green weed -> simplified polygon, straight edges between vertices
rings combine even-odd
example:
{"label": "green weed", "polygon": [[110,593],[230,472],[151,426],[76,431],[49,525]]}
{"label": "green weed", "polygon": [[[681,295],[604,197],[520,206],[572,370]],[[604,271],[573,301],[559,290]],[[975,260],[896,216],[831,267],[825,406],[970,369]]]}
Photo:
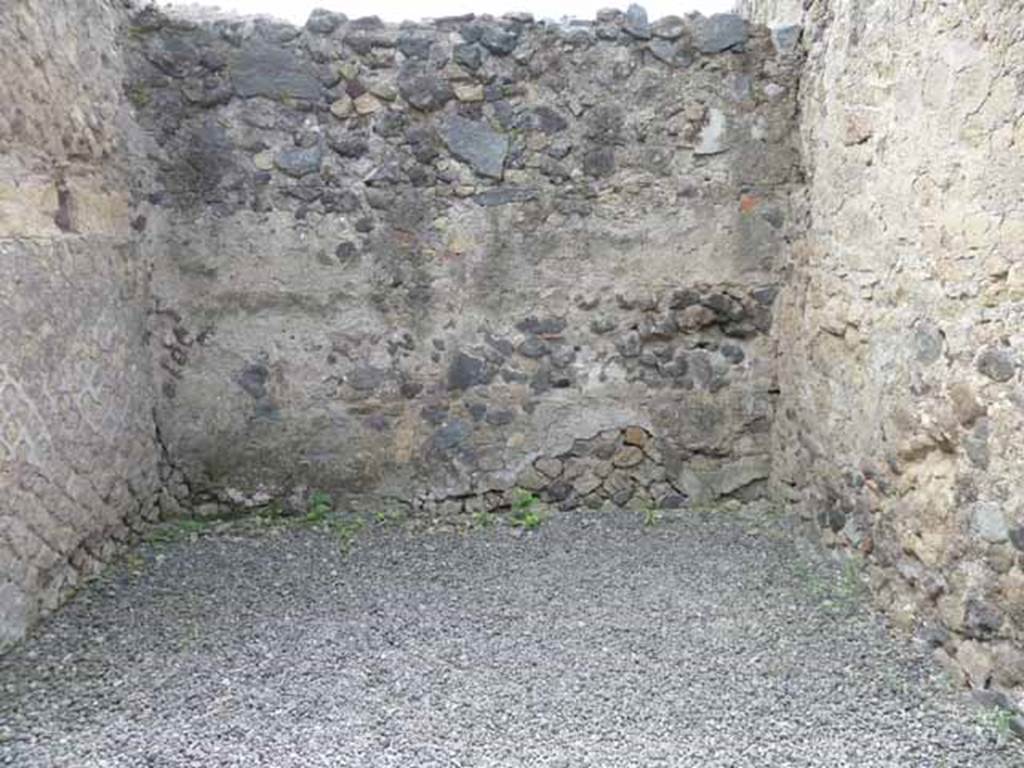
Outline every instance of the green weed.
{"label": "green weed", "polygon": [[316,523],[324,521],[333,510],[333,501],[330,495],[321,491],[314,491],[309,498],[307,508],[306,521],[312,523]]}
{"label": "green weed", "polygon": [[208,521],[185,518],[166,522],[159,525],[150,531],[143,539],[148,543],[170,543],[187,539],[204,534],[210,530],[214,521]]}
{"label": "green weed", "polygon": [[490,527],[494,521],[494,516],[485,510],[479,510],[472,515],[472,519],[475,526],[482,528]]}
{"label": "green weed", "polygon": [[361,518],[355,517],[347,520],[334,519],[331,524],[331,529],[338,538],[340,547],[342,551],[347,553],[351,548],[356,538],[365,526],[365,522]]}
{"label": "green weed", "polygon": [[531,492],[517,488],[513,495],[512,503],[513,513],[512,524],[521,527],[526,530],[536,530],[543,522],[544,518],[539,507],[539,498]]}
{"label": "green weed", "polygon": [[518,510],[531,508],[536,505],[539,501],[538,497],[532,493],[523,489],[516,489],[513,493],[512,507]]}

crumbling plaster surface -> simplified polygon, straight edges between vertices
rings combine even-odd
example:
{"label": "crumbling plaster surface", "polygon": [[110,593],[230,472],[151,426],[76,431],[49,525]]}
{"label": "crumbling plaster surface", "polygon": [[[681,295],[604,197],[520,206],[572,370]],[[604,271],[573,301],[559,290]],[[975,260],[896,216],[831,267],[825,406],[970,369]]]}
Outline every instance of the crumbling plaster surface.
{"label": "crumbling plaster surface", "polygon": [[0,647],[19,637],[42,613],[57,606],[85,577],[97,571],[140,518],[151,511],[158,480],[150,357],[145,337],[148,275],[129,231],[129,176],[123,148],[127,112],[121,106],[123,67],[116,39],[120,16],[113,4],[88,0],[54,0],[45,3],[14,0],[0,5],[0,237],[0,631]]}
{"label": "crumbling plaster surface", "polygon": [[[1024,499],[1022,495],[1024,400],[1021,384],[1024,213],[1019,196],[1024,174],[1024,101],[1019,97],[1024,68],[1020,7],[1006,2],[935,3],[899,2],[810,2],[802,16],[808,60],[801,87],[801,128],[809,181],[810,220],[806,238],[793,248],[775,325],[781,397],[773,434],[775,491],[822,525],[829,544],[858,549],[870,557],[874,592],[899,625],[919,628],[951,670],[979,691],[1019,693],[1024,677],[1021,633],[1024,629]],[[760,20],[791,19],[799,4],[752,3]]]}

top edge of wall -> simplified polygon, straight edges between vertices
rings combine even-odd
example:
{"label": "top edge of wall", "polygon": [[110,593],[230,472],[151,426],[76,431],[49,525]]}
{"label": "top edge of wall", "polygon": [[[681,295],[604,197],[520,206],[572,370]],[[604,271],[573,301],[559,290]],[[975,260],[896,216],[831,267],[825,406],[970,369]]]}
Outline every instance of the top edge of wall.
{"label": "top edge of wall", "polygon": [[641,5],[633,4],[625,11],[611,8],[598,11],[594,19],[566,17],[536,19],[532,13],[510,12],[499,15],[470,13],[450,16],[427,17],[417,20],[385,21],[376,16],[348,17],[345,13],[314,8],[305,24],[300,25],[269,14],[247,14],[220,8],[214,4],[196,3],[177,4],[144,0],[130,0],[127,4],[131,10],[151,13],[173,24],[262,25],[270,24],[281,30],[292,29],[297,34],[303,30],[318,34],[329,35],[345,26],[350,30],[409,30],[446,29],[474,21],[503,24],[523,28],[533,28],[582,34],[602,28],[618,27],[628,36],[639,39],[662,38],[673,39],[682,35],[684,26],[696,26],[714,19],[718,22],[739,16],[755,27],[764,25],[748,10],[749,3],[739,2],[734,13],[722,13],[706,16],[696,11],[649,20],[646,11]]}
{"label": "top edge of wall", "polygon": [[735,7],[735,13],[744,17],[754,23],[773,27],[792,26],[801,25],[804,21],[808,3],[803,0],[737,0]]}

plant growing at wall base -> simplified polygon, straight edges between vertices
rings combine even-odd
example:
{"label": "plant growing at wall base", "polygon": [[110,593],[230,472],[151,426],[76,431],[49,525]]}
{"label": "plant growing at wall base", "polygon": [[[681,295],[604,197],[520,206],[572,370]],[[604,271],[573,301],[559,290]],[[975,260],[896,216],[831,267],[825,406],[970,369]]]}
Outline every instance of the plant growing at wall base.
{"label": "plant growing at wall base", "polygon": [[340,549],[346,553],[350,550],[358,534],[362,531],[365,526],[364,520],[358,517],[355,517],[347,520],[335,520],[331,527],[336,536],[338,537]]}
{"label": "plant growing at wall base", "polygon": [[327,493],[320,491],[316,491],[310,495],[307,506],[307,510],[306,521],[312,523],[321,522],[326,519],[333,509],[333,504],[332,497]]}
{"label": "plant growing at wall base", "polygon": [[473,514],[472,518],[475,526],[483,528],[489,527],[493,524],[494,520],[493,516],[487,510],[479,510]]}
{"label": "plant growing at wall base", "polygon": [[645,527],[654,527],[662,520],[663,514],[660,510],[650,505],[643,510],[643,523]]}
{"label": "plant growing at wall base", "polygon": [[539,498],[531,492],[517,488],[513,495],[512,503],[513,515],[513,525],[519,526],[527,530],[533,530],[539,527],[543,521],[543,517],[539,508]]}
{"label": "plant growing at wall base", "polygon": [[166,522],[158,525],[145,536],[145,542],[159,544],[170,543],[187,539],[197,538],[207,532],[213,527],[214,521],[186,518]]}

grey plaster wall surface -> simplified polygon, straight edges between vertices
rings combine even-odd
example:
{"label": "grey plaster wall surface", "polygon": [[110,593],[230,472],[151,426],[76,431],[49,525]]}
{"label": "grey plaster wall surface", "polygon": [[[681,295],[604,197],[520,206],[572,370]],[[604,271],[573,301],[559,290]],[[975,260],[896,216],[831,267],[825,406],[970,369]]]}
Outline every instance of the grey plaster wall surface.
{"label": "grey plaster wall surface", "polygon": [[[382,497],[427,510],[507,503],[507,491],[523,485],[566,507],[611,499],[649,506],[763,493],[769,470],[769,432],[778,388],[770,334],[779,252],[793,229],[790,200],[801,181],[794,117],[800,57],[737,17],[648,20],[636,11],[561,28],[513,16],[394,26],[318,12],[302,30],[264,20],[192,21],[143,12],[131,28],[133,64],[128,88],[157,173],[139,213],[148,221],[142,243],[154,264],[160,429],[177,469],[166,507],[202,504],[253,506],[319,489],[356,504],[380,505]],[[650,436],[643,449],[619,440],[628,426]],[[539,481],[537,460],[573,460]],[[618,442],[627,455],[595,445]]]}
{"label": "grey plaster wall surface", "polygon": [[[792,249],[776,321],[781,397],[774,429],[774,476],[777,494],[820,523],[828,544],[861,550],[871,561],[874,592],[898,625],[921,632],[953,674],[983,694],[1020,703],[1024,677],[1024,498],[1020,492],[1022,411],[1021,358],[1023,212],[1019,192],[1024,176],[1024,102],[1019,98],[1024,66],[1021,7],[1016,3],[824,2],[803,2],[808,61],[801,85],[801,128],[809,181],[808,235]],[[794,9],[754,2],[756,17],[769,20]]]}
{"label": "grey plaster wall surface", "polygon": [[32,622],[63,600],[83,578],[95,572],[152,507],[158,479],[150,356],[145,338],[148,276],[130,234],[128,164],[123,152],[122,62],[116,41],[121,16],[113,4],[94,0],[10,1],[0,7],[0,251],[0,648],[21,636]]}

